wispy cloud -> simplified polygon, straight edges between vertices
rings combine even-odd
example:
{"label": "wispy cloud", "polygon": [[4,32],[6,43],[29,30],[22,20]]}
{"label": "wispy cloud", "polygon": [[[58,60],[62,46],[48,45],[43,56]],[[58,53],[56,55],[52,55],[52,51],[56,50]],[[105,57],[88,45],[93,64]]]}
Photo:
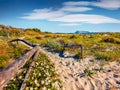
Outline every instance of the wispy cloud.
{"label": "wispy cloud", "polygon": [[58,24],[61,26],[77,26],[82,24],[74,23],[67,23],[65,24]]}
{"label": "wispy cloud", "polygon": [[120,0],[102,0],[99,2],[95,2],[91,3],[91,5],[103,8],[111,10],[115,10],[120,8]]}
{"label": "wispy cloud", "polygon": [[115,10],[120,8],[120,0],[100,0],[99,2],[95,2],[81,1],[76,2],[72,1],[63,3],[63,5],[70,6],[94,6],[102,8],[111,10]]}
{"label": "wispy cloud", "polygon": [[65,6],[60,9],[61,11],[70,12],[83,12],[87,11],[92,10],[92,8],[80,6]]}
{"label": "wispy cloud", "polygon": [[91,14],[92,15],[82,14],[69,14],[71,15],[66,15],[62,17],[54,18],[53,19],[49,19],[50,21],[54,21],[65,22],[70,22],[68,23],[72,22],[71,23],[75,22],[88,23],[95,24],[108,23],[120,23],[120,20],[119,20],[112,18],[106,17],[101,15],[97,15]]}
{"label": "wispy cloud", "polygon": [[45,19],[46,20],[58,17],[65,15],[65,12],[64,12],[60,10],[56,11],[52,11],[52,9],[48,8],[49,9],[45,8],[43,9],[36,9],[32,11],[34,12],[32,12],[27,15],[20,17],[20,18],[32,20],[38,20],[43,19],[41,20]]}
{"label": "wispy cloud", "polygon": [[[79,12],[83,12],[91,10],[92,10],[94,9],[89,7],[90,5],[99,7],[112,10],[120,8],[120,0],[102,0],[99,2],[88,2],[84,1],[74,2],[64,2],[62,7],[56,10],[54,10],[51,8],[36,9],[34,10],[30,13],[28,13],[28,14],[21,17],[19,17],[23,19],[34,20],[45,20],[49,21],[66,22],[70,24],[61,24],[61,26],[74,26],[79,24],[77,23],[89,23],[93,24],[110,23],[120,23],[120,20],[118,19],[108,17],[103,15],[89,14],[79,14]],[[77,12],[77,14],[75,13],[73,12]]]}
{"label": "wispy cloud", "polygon": [[67,2],[64,2],[63,5],[68,6],[86,6],[90,5],[90,2],[86,1],[71,1]]}

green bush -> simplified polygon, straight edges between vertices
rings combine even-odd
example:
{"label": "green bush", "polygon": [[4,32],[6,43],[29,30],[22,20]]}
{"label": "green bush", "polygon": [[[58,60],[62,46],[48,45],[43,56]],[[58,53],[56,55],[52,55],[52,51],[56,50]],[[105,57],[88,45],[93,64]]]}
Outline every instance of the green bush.
{"label": "green bush", "polygon": [[91,76],[89,77],[93,76],[91,75],[95,73],[91,70],[87,68],[87,69],[84,70],[84,72],[86,76]]}
{"label": "green bush", "polygon": [[58,51],[63,51],[64,49],[65,48],[58,43],[56,42],[49,42],[48,40],[47,45],[50,49],[52,49]]}
{"label": "green bush", "polygon": [[106,37],[105,36],[102,40],[102,42],[107,42],[111,43],[120,44],[120,39],[110,36]]}
{"label": "green bush", "polygon": [[75,35],[71,35],[73,36],[70,36],[70,39],[79,38]]}
{"label": "green bush", "polygon": [[39,39],[43,39],[41,38],[43,37],[39,36],[34,37],[39,40]]}
{"label": "green bush", "polygon": [[18,58],[22,56],[24,53],[22,49],[23,48],[18,47],[14,47],[16,48],[13,48],[13,56],[14,58]]}
{"label": "green bush", "polygon": [[0,69],[1,69],[6,65],[7,61],[9,58],[9,57],[5,55],[1,55],[3,56],[0,56]]}
{"label": "green bush", "polygon": [[0,30],[0,36],[7,36],[7,31],[5,30]]}
{"label": "green bush", "polygon": [[13,29],[13,30],[9,32],[10,36],[20,36],[25,34],[21,31],[17,30],[16,30]]}
{"label": "green bush", "polygon": [[27,28],[29,29],[25,29],[25,31],[31,31],[40,33],[42,31],[40,29],[36,28]]}
{"label": "green bush", "polygon": [[119,61],[120,61],[120,55],[118,55],[120,52],[120,50],[118,49],[116,50],[105,52],[96,52],[94,53],[97,58],[100,59],[107,61],[116,61],[114,60]]}

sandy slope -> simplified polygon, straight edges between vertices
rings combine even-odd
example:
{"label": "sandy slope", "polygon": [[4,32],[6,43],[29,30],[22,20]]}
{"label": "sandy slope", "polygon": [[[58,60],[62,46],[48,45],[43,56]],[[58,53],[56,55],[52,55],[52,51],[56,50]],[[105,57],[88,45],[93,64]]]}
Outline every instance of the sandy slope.
{"label": "sandy slope", "polygon": [[[61,89],[58,84],[59,90],[120,90],[120,63],[114,62],[109,63],[105,65],[104,64],[103,70],[99,71],[97,71],[104,62],[97,61],[97,60],[93,62],[91,60],[94,58],[92,57],[88,57],[84,59],[79,62],[72,58],[66,58],[58,57],[60,56],[56,53],[52,53],[47,51],[48,50],[42,49],[40,48],[41,51],[47,55],[55,65],[56,71],[60,74],[62,82],[63,82],[63,86]],[[92,75],[92,77],[90,77],[83,73],[86,68],[91,69],[95,69],[94,72],[95,74]]]}

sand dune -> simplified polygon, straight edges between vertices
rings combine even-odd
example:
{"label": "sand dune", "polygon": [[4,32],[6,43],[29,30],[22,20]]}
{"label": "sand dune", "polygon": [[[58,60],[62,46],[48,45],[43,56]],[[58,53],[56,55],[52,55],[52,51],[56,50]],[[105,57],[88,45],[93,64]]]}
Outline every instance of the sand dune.
{"label": "sand dune", "polygon": [[[58,86],[59,90],[120,90],[120,63],[116,62],[112,62],[105,64],[102,68],[104,69],[99,71],[100,67],[106,62],[103,62],[96,60],[94,62],[90,61],[95,58],[91,56],[84,59],[79,62],[72,58],[68,58],[60,57],[59,54],[55,53],[48,52],[47,50],[43,49],[41,49],[42,52],[48,55],[48,56],[55,65],[55,70],[56,68],[57,74],[58,72],[63,83],[63,87],[61,89],[59,85]],[[94,71],[94,74],[91,75],[91,77],[85,74],[85,69],[88,68],[90,70]]]}

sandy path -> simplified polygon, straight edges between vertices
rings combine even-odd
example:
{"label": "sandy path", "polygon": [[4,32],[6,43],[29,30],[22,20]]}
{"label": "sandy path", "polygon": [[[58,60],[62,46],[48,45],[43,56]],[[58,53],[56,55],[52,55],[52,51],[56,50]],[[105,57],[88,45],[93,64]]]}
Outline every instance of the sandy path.
{"label": "sandy path", "polygon": [[102,71],[98,72],[98,70],[94,75],[93,73],[92,77],[86,76],[86,75],[82,77],[83,73],[84,75],[84,70],[87,68],[91,69],[93,68],[97,69],[95,68],[100,68],[101,63],[97,61],[95,62],[91,62],[90,60],[94,57],[88,57],[83,60],[82,60],[79,62],[76,61],[72,58],[64,58],[58,57],[60,56],[56,53],[53,54],[53,53],[47,51],[47,50],[40,48],[40,51],[46,54],[55,65],[55,67],[56,71],[60,74],[62,82],[63,82],[63,87],[58,89],[61,90],[120,90],[120,64],[116,62],[112,62],[104,66]]}

